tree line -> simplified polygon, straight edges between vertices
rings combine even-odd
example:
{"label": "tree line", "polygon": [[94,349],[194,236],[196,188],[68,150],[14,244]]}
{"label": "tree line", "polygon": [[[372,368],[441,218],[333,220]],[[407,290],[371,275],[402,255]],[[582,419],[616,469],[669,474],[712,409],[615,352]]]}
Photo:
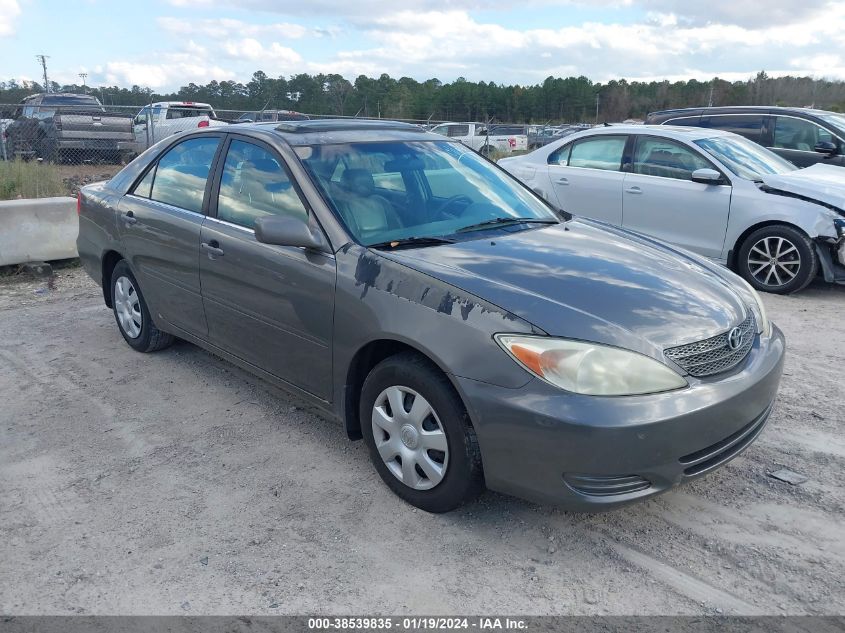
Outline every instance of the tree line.
{"label": "tree line", "polygon": [[[304,74],[274,78],[258,70],[247,83],[214,80],[204,85],[189,84],[172,93],[152,92],[136,85],[129,88],[114,86],[51,85],[51,91],[92,93],[106,105],[138,106],[155,101],[182,100],[208,102],[219,110],[244,111],[266,109],[291,109],[312,114],[373,117],[419,120],[473,120],[523,123],[620,121],[631,118],[642,119],[648,112],[661,109],[713,105],[764,105],[809,106],[836,111],[845,111],[845,81],[786,76],[774,78],[762,71],[749,80],[731,82],[716,78],[710,81],[629,81],[622,79],[599,84],[583,76],[562,78],[549,77],[539,84],[525,86],[468,81],[462,77],[446,84],[434,78],[421,82],[408,77],[395,79],[386,74],[374,79],[361,75],[352,82],[337,74]],[[44,91],[39,83],[10,81],[0,82],[0,104],[16,104],[27,95]]]}

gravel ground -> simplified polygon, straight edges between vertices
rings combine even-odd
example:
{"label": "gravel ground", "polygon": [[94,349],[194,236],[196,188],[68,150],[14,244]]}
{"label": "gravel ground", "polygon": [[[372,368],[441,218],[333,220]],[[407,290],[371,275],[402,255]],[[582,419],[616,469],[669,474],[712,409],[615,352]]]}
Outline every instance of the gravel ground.
{"label": "gravel ground", "polygon": [[[487,492],[477,503],[447,515],[429,515],[402,503],[377,478],[362,444],[348,442],[342,429],[276,389],[185,342],[157,354],[138,355],[123,342],[97,288],[79,269],[66,268],[50,283],[5,277],[0,287],[0,614],[510,613],[515,614],[845,614],[845,541],[842,537],[845,514],[842,363],[845,352],[844,289],[815,285],[795,297],[766,296],[770,315],[787,334],[789,354],[779,400],[767,429],[749,450],[721,470],[656,499],[604,515],[576,515]],[[766,474],[786,467],[809,478],[799,486],[777,481]]]}

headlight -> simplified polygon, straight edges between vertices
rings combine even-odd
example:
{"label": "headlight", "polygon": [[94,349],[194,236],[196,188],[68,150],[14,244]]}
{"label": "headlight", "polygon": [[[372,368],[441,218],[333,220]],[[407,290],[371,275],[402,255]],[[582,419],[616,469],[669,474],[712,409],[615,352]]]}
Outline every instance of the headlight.
{"label": "headlight", "polygon": [[771,323],[768,319],[764,303],[756,290],[742,277],[735,276],[743,285],[748,294],[755,304],[750,307],[755,311],[755,315],[758,325],[758,332],[768,338],[771,334]]}
{"label": "headlight", "polygon": [[612,396],[646,394],[672,390],[687,386],[687,382],[671,368],[653,359],[637,353],[603,345],[546,337],[500,334],[494,338],[513,358],[527,370],[553,385],[571,392],[588,395]]}

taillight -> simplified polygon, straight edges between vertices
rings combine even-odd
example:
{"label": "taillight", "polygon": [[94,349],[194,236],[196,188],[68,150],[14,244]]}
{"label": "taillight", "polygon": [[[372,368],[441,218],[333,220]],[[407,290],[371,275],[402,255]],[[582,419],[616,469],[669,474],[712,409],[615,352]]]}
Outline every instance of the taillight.
{"label": "taillight", "polygon": [[200,120],[197,126],[199,128],[209,127],[209,121],[207,120]]}
{"label": "taillight", "polygon": [[78,192],[77,197],[77,215],[81,215],[82,200],[82,196],[81,192]]}
{"label": "taillight", "polygon": [[515,148],[516,146],[516,139],[514,138],[509,138],[508,141],[509,145],[511,148]]}

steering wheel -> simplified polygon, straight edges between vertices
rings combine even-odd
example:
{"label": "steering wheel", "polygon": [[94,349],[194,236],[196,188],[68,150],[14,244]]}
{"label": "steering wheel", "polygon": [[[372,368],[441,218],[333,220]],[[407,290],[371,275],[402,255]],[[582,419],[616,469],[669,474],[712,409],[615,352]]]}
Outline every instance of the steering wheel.
{"label": "steering wheel", "polygon": [[465,202],[468,204],[473,204],[473,200],[467,196],[462,194],[452,196],[445,201],[434,211],[434,215],[436,216],[445,212],[446,209],[455,204],[459,202]]}

